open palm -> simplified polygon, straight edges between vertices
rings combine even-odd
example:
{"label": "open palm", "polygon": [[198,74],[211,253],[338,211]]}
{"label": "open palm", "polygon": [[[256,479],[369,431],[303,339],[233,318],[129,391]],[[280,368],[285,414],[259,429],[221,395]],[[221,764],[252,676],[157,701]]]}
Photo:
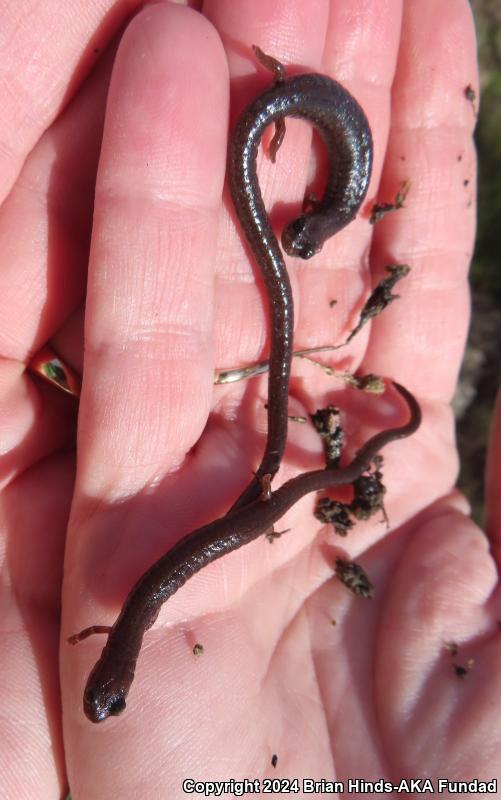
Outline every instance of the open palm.
{"label": "open palm", "polygon": [[[450,402],[468,323],[467,268],[472,246],[475,164],[471,136],[475,116],[463,90],[477,81],[469,4],[384,0],[359,10],[356,2],[277,3],[213,1],[198,12],[165,2],[146,7],[129,23],[116,51],[112,40],[132,4],[119,4],[72,4],[71,19],[58,18],[62,44],[47,53],[35,87],[31,75],[33,25],[4,64],[0,108],[3,115],[0,304],[3,568],[1,666],[4,797],[52,797],[64,789],[66,769],[74,798],[181,797],[183,779],[291,778],[397,780],[403,775],[492,780],[500,769],[491,764],[501,733],[495,701],[501,684],[497,569],[486,537],[468,520],[466,501],[453,489],[457,467]],[[247,481],[264,448],[266,380],[214,387],[214,369],[251,363],[267,353],[266,303],[224,190],[230,87],[232,116],[270,80],[251,56],[253,42],[285,62],[329,74],[352,91],[370,120],[375,142],[375,168],[368,198],[391,201],[405,180],[411,185],[405,207],[372,228],[366,210],[308,263],[288,262],[295,296],[297,349],[343,340],[387,264],[408,263],[413,270],[401,285],[401,298],[331,361],[336,367],[394,377],[414,391],[423,406],[424,424],[416,436],[387,447],[384,470],[390,531],[374,517],[341,539],[312,516],[314,497],[303,498],[278,527],[292,530],[271,544],[264,537],[203,570],[169,601],[148,633],[125,714],[93,727],[82,712],[82,686],[104,643],[97,635],[72,649],[66,637],[91,624],[111,624],[130,586],[156,558],[191,529],[225,513]],[[333,401],[342,406],[350,453],[373,433],[403,420],[400,405],[385,398],[362,398],[311,364],[294,362],[289,413],[304,414]],[[277,229],[294,213],[322,155],[306,124],[291,121],[276,164],[260,159],[260,184]],[[83,374],[75,476],[76,403],[23,372],[32,354],[48,341]],[[321,443],[311,427],[291,423],[286,458],[274,484],[321,463]],[[373,601],[355,598],[331,576],[339,553],[362,562],[376,588]],[[62,705],[59,696],[58,649],[60,630]],[[462,681],[454,666],[472,669]],[[54,22],[39,18],[38,30]],[[85,300],[85,336],[80,324]]]}

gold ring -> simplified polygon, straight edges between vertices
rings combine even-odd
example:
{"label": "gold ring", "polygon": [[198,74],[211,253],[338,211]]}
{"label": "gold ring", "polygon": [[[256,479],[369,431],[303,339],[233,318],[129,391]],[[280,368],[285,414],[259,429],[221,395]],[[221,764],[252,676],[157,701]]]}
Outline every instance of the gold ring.
{"label": "gold ring", "polygon": [[77,372],[64,363],[58,355],[48,345],[44,345],[35,355],[29,363],[27,367],[28,370],[40,376],[48,382],[69,394],[79,398],[81,386],[81,379]]}

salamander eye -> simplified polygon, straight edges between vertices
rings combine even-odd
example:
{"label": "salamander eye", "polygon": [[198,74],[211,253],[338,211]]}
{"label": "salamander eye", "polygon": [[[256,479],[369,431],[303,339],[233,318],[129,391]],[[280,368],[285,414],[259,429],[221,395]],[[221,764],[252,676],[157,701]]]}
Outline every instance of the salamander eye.
{"label": "salamander eye", "polygon": [[303,215],[287,225],[282,234],[282,245],[285,251],[289,255],[309,259],[321,249],[322,243],[316,244],[312,236],[312,218],[307,215]]}
{"label": "salamander eye", "polygon": [[110,703],[109,708],[109,714],[115,716],[121,714],[124,710],[126,706],[126,702],[124,698],[119,696],[114,698]]}

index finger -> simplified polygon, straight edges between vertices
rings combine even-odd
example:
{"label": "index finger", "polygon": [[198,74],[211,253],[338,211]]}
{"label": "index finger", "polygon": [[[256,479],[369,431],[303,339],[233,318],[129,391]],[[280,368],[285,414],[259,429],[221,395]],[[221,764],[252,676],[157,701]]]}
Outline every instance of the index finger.
{"label": "index finger", "polygon": [[371,257],[374,282],[381,277],[386,264],[403,263],[411,265],[411,273],[398,287],[401,298],[374,322],[364,367],[379,374],[396,374],[403,383],[420,389],[420,394],[448,401],[454,389],[469,322],[469,298],[467,273],[472,253],[475,227],[475,191],[476,161],[472,134],[475,124],[475,110],[464,91],[469,85],[478,95],[478,83],[475,38],[471,9],[467,1],[439,4],[429,0],[418,3],[405,3],[397,67],[392,93],[392,120],[379,194],[380,200],[392,200],[405,180],[410,186],[403,208],[387,216],[375,226]]}

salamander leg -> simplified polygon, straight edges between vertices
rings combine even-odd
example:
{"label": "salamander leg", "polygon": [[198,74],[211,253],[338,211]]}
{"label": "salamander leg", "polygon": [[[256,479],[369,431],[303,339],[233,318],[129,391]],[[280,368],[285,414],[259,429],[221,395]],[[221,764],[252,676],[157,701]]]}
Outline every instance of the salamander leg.
{"label": "salamander leg", "polygon": [[94,625],[84,629],[77,634],[68,637],[68,643],[73,645],[94,634],[109,634],[111,630],[111,626]]}

